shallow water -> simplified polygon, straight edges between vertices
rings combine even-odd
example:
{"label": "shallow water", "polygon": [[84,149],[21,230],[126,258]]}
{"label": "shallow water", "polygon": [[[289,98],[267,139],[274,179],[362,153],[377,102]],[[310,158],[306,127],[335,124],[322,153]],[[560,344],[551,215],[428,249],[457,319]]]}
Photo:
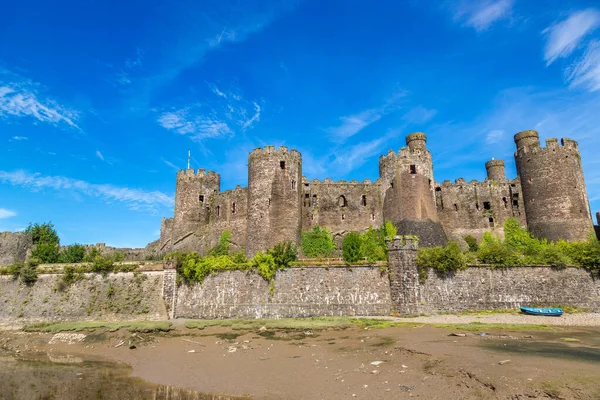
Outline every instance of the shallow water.
{"label": "shallow water", "polygon": [[240,400],[243,398],[213,395],[201,393],[195,391],[154,384],[130,376],[131,370],[127,365],[107,362],[84,360],[77,357],[62,355],[31,354],[25,357],[14,357],[6,354],[0,356],[0,399],[11,400],[28,400],[33,399],[54,400],[76,400],[83,399],[106,400],[121,400],[125,399],[138,400],[146,399],[161,400]]}

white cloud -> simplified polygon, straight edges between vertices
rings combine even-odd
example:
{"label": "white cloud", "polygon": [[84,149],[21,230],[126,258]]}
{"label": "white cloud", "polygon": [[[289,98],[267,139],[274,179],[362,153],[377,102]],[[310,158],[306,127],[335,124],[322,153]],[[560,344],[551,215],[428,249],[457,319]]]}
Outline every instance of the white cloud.
{"label": "white cloud", "polygon": [[333,139],[338,142],[343,143],[349,138],[357,134],[365,128],[381,119],[384,116],[399,109],[398,101],[409,93],[404,91],[400,91],[395,94],[383,104],[375,108],[367,109],[355,114],[340,117],[341,124],[337,126],[327,128],[326,132],[330,133]]}
{"label": "white cloud", "polygon": [[260,115],[261,109],[259,105],[255,102],[253,102],[255,112],[251,118],[245,121],[243,121],[242,126],[242,130],[245,130],[249,128],[254,124],[260,121]]}
{"label": "white cloud", "polygon": [[174,199],[170,196],[158,191],[148,191],[139,189],[115,186],[110,184],[96,184],[61,176],[43,176],[38,173],[31,173],[21,170],[10,172],[0,170],[0,182],[16,186],[21,186],[36,191],[47,189],[53,189],[65,193],[80,194],[100,199],[108,203],[119,202],[124,204],[129,208],[135,210],[146,211],[154,213],[161,207],[171,208],[174,203]]}
{"label": "white cloud", "polygon": [[18,136],[13,136],[12,139],[14,141],[19,141],[28,140],[28,137]]}
{"label": "white cloud", "polygon": [[454,10],[454,19],[462,22],[463,26],[473,27],[476,31],[482,31],[486,30],[495,22],[510,16],[514,2],[514,0],[471,0],[461,2]]}
{"label": "white cloud", "polygon": [[8,210],[9,209],[0,208],[0,219],[3,219],[13,217],[17,215],[14,211]]}
{"label": "white cloud", "polygon": [[189,135],[193,140],[200,141],[207,138],[216,138],[233,135],[233,132],[227,123],[216,118],[203,115],[195,115],[188,109],[182,109],[174,111],[162,113],[158,119],[158,123],[166,129],[172,130],[179,134],[185,135]]}
{"label": "white cloud", "polygon": [[101,152],[97,150],[95,154],[96,154],[96,155],[100,160],[104,161],[104,157]]}
{"label": "white cloud", "polygon": [[581,58],[576,61],[565,71],[567,80],[572,87],[581,87],[591,92],[600,90],[600,41],[595,40],[590,42],[585,52]]}
{"label": "white cloud", "polygon": [[160,159],[165,163],[165,164],[173,169],[173,170],[178,171],[182,169],[171,162],[163,158]]}
{"label": "white cloud", "polygon": [[505,139],[506,133],[504,130],[491,130],[486,136],[486,143],[489,144],[495,144],[500,142]]}
{"label": "white cloud", "polygon": [[569,56],[579,44],[584,37],[600,26],[600,11],[593,9],[589,9],[573,13],[569,17],[564,20],[554,24],[544,30],[543,33],[547,35],[547,40],[544,52],[544,58],[548,65],[552,64],[556,59]]}
{"label": "white cloud", "polygon": [[437,110],[433,109],[427,109],[420,105],[415,107],[406,113],[402,118],[407,122],[413,124],[423,124],[429,121],[437,114]]}
{"label": "white cloud", "polygon": [[26,117],[32,118],[40,122],[53,125],[66,124],[79,130],[80,129],[76,123],[79,116],[78,112],[65,106],[61,105],[54,100],[43,96],[39,91],[40,84],[24,78],[8,71],[0,69],[0,118],[7,119],[15,117],[19,118]]}

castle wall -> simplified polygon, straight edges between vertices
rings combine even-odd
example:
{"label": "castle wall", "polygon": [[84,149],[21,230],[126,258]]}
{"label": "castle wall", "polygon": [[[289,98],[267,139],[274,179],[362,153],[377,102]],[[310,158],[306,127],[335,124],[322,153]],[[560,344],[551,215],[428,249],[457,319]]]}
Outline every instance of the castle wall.
{"label": "castle wall", "polygon": [[341,232],[360,231],[371,226],[376,227],[381,226],[383,222],[382,203],[380,189],[378,183],[372,183],[367,180],[361,183],[356,181],[348,182],[343,181],[335,182],[328,179],[322,182],[317,180],[303,182],[302,207],[302,229],[309,232],[315,224],[324,227],[334,233]]}
{"label": "castle wall", "polygon": [[319,267],[293,268],[278,272],[275,278],[273,296],[270,295],[269,283],[253,272],[233,271],[224,272],[207,277],[201,285],[187,286],[183,285],[177,288],[177,299],[175,307],[175,315],[179,318],[288,318],[322,316],[390,315],[390,303],[389,280],[386,273],[381,273],[379,267],[353,266],[351,270],[345,267],[335,267],[323,268]]}
{"label": "castle wall", "polygon": [[463,241],[464,236],[469,235],[481,240],[484,232],[489,231],[502,238],[504,234],[503,229],[504,222],[511,217],[517,218],[522,226],[526,226],[523,200],[521,192],[519,179],[498,181],[488,179],[483,182],[475,181],[468,182],[460,178],[454,183],[446,181],[436,186],[435,191],[438,216],[446,232],[451,239],[459,242]]}
{"label": "castle wall", "polygon": [[27,256],[28,251],[31,249],[32,243],[28,236],[22,232],[0,232],[0,266],[6,266],[11,265],[17,262],[24,262]]}
{"label": "castle wall", "polygon": [[248,188],[242,188],[238,186],[235,190],[230,190],[214,195],[211,199],[211,209],[212,211],[209,224],[202,229],[205,233],[203,242],[207,250],[214,247],[218,242],[222,233],[227,229],[232,232],[230,250],[233,252],[244,251],[246,244],[246,231],[248,212]]}
{"label": "castle wall", "polygon": [[515,159],[521,182],[528,228],[531,233],[536,237],[555,241],[560,239],[571,240],[585,240],[593,229],[589,205],[578,146],[575,141],[563,138],[560,146],[557,139],[547,139],[545,148],[540,147],[537,131],[523,131],[514,136],[517,147]]}

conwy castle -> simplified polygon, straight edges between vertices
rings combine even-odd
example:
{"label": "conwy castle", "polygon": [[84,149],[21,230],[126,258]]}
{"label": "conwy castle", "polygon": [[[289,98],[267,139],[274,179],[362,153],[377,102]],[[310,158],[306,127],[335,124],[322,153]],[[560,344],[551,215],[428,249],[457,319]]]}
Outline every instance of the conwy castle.
{"label": "conwy castle", "polygon": [[436,182],[433,173],[432,157],[426,146],[426,135],[419,132],[406,136],[406,146],[398,152],[391,151],[379,158],[379,179],[374,182],[315,180],[309,181],[302,173],[302,157],[298,151],[270,146],[252,151],[248,159],[248,187],[220,192],[220,174],[210,171],[189,169],[180,171],[177,175],[174,217],[162,221],[158,252],[163,253],[177,249],[198,251],[202,254],[215,245],[224,230],[232,231],[232,243],[236,251],[244,250],[248,256],[269,248],[282,241],[300,242],[301,233],[319,224],[335,234],[338,238],[347,232],[381,226],[384,221],[391,221],[397,226],[399,235],[418,235],[420,246],[443,245],[448,239],[462,241],[466,234],[480,239],[486,230],[502,236],[504,220],[514,217],[536,237],[551,240],[585,240],[594,229],[577,142],[570,139],[547,139],[545,148],[540,145],[538,133],[532,129],[515,134],[515,158],[518,176],[512,180],[506,177],[503,159],[486,162],[487,178],[484,182],[463,180]]}

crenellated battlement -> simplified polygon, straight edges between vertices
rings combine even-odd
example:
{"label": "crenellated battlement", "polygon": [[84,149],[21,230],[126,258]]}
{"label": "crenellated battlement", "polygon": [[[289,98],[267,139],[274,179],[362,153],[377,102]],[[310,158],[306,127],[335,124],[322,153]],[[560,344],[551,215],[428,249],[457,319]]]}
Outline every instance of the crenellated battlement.
{"label": "crenellated battlement", "polygon": [[579,152],[578,144],[575,140],[568,138],[562,138],[560,141],[556,138],[549,138],[545,140],[545,147],[541,147],[538,131],[532,130],[526,130],[516,134],[514,138],[517,149],[515,153],[517,155],[521,155],[529,153],[554,152],[557,151],[572,151]]}
{"label": "crenellated battlement", "polygon": [[386,239],[387,246],[389,251],[410,250],[414,251],[418,250],[418,244],[419,242],[417,237],[409,235],[396,235],[392,240]]}
{"label": "crenellated battlement", "polygon": [[177,172],[177,179],[191,178],[195,177],[196,178],[206,178],[204,177],[213,178],[220,178],[220,174],[214,171],[209,170],[208,172],[204,169],[200,169],[196,170],[192,168],[188,169],[183,169]]}
{"label": "crenellated battlement", "polygon": [[308,183],[312,185],[325,185],[323,184],[330,185],[371,185],[375,184],[371,180],[367,178],[360,182],[356,180],[348,181],[343,180],[335,181],[330,178],[326,178],[322,181],[317,179],[313,179],[312,181],[305,180],[304,183]]}
{"label": "crenellated battlement", "polygon": [[256,148],[249,154],[249,158],[260,157],[267,155],[285,155],[289,157],[300,158],[301,160],[301,153],[295,149],[289,150],[287,146],[281,146],[277,149],[273,146],[266,146],[261,148]]}

